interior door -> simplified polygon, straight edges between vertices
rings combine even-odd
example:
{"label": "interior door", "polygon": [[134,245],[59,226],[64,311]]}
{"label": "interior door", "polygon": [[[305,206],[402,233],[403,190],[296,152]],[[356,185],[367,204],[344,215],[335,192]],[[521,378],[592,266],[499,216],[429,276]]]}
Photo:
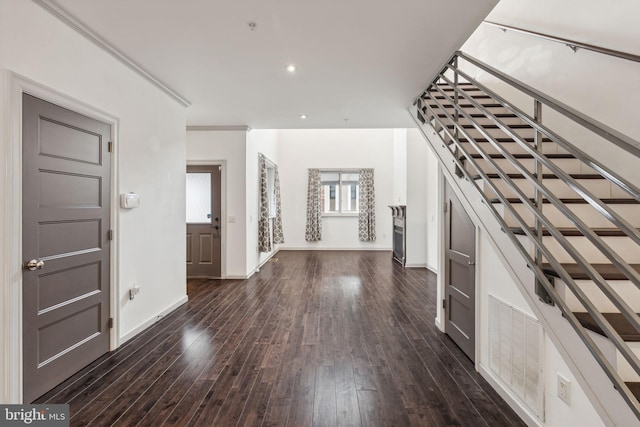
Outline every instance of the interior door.
{"label": "interior door", "polygon": [[186,244],[187,250],[187,277],[192,278],[221,278],[221,272],[221,166],[187,166],[187,202],[186,206],[187,228]]}
{"label": "interior door", "polygon": [[445,275],[446,323],[445,328],[446,332],[471,360],[475,360],[475,233],[475,226],[447,182],[445,190],[446,214],[446,227],[445,238],[446,242],[445,261]]}
{"label": "interior door", "polygon": [[23,365],[24,403],[31,402],[109,350],[110,280],[110,157],[108,145],[111,133],[111,126],[25,94],[23,98],[23,229]]}

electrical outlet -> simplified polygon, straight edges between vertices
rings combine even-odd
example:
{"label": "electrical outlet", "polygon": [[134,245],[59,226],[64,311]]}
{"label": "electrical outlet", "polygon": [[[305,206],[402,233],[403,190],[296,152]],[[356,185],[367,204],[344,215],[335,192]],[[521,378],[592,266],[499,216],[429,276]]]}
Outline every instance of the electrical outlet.
{"label": "electrical outlet", "polygon": [[557,380],[557,394],[560,399],[570,406],[570,388],[571,382],[559,374],[558,373]]}

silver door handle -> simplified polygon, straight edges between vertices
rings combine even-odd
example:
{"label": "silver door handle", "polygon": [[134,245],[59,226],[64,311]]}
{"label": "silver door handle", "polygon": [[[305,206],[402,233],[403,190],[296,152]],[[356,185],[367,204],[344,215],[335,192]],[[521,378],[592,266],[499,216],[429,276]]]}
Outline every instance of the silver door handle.
{"label": "silver door handle", "polygon": [[472,266],[476,264],[475,263],[474,261],[468,261],[468,265]]}
{"label": "silver door handle", "polygon": [[25,269],[30,270],[28,271],[33,271],[37,269],[42,269],[44,266],[44,261],[37,259],[32,259],[25,264]]}

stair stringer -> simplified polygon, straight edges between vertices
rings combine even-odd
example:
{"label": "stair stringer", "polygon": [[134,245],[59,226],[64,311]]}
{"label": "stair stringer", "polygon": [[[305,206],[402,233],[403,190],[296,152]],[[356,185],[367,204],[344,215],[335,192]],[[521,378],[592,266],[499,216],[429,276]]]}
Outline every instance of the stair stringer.
{"label": "stair stringer", "polygon": [[[428,122],[424,124],[416,120],[418,111],[416,106],[412,106],[409,111],[418,128],[438,158],[442,170],[454,191],[467,212],[486,235],[529,306],[576,379],[585,394],[605,424],[612,426],[640,426],[640,422],[632,409],[622,396],[614,387],[612,382],[567,320],[562,315],[558,308],[541,302],[534,289],[534,274],[527,265],[527,261],[519,252],[515,244],[502,229],[500,224],[484,201],[481,194],[470,180],[463,178],[458,178],[455,173],[455,158],[444,141]],[[488,367],[476,366],[483,377],[490,375]],[[509,391],[504,386],[500,393],[509,396],[509,400],[520,403],[512,398]],[[493,385],[500,382],[494,378],[486,378]],[[529,413],[521,404],[519,412]]]}

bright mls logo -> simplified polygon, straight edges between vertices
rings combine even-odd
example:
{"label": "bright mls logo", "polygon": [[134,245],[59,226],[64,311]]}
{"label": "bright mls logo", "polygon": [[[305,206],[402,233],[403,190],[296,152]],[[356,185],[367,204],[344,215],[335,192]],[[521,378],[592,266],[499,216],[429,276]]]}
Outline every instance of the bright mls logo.
{"label": "bright mls logo", "polygon": [[31,426],[54,427],[69,427],[69,405],[0,405],[0,427],[11,426],[23,426],[27,425]]}

